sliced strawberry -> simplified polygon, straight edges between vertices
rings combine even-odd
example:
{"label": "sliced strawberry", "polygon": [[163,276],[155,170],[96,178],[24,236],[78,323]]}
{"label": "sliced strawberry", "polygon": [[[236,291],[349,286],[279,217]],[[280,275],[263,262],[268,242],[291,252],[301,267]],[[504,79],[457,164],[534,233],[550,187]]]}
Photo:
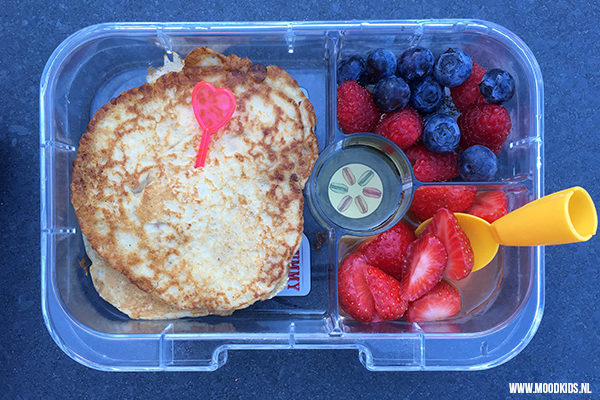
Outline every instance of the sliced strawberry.
{"label": "sliced strawberry", "polygon": [[400,222],[388,230],[361,244],[358,250],[364,254],[369,264],[380,269],[398,280],[401,280],[402,274],[402,267],[407,248],[411,242],[415,240],[415,234],[406,224]]}
{"label": "sliced strawberry", "polygon": [[340,303],[343,309],[353,318],[361,322],[367,323],[373,321],[377,314],[373,297],[366,279],[366,270],[368,265],[363,254],[359,252],[353,252],[343,261],[338,270],[338,294]]}
{"label": "sliced strawberry", "polygon": [[473,203],[466,213],[477,216],[491,223],[503,216],[507,214],[508,210],[507,199],[506,194],[500,190],[485,192],[478,193]]}
{"label": "sliced strawberry", "polygon": [[470,274],[474,264],[473,251],[469,240],[467,236],[460,226],[454,214],[447,209],[443,208],[438,210],[430,222],[424,230],[423,234],[430,234],[439,238],[445,247],[448,257],[446,268],[444,269],[443,276],[450,279],[457,280],[463,279]]}
{"label": "sliced strawberry", "polygon": [[458,314],[461,308],[461,298],[457,289],[451,284],[445,281],[440,281],[433,289],[423,296],[410,304],[405,315],[406,320],[410,322],[416,322],[437,321],[450,318]]}
{"label": "sliced strawberry", "polygon": [[446,208],[453,212],[465,212],[472,205],[477,193],[477,187],[473,185],[465,186],[443,185],[428,185],[416,188],[410,208],[410,209],[417,217],[423,220],[430,218],[441,208]]}
{"label": "sliced strawberry", "polygon": [[373,297],[378,318],[382,320],[392,320],[400,318],[403,316],[408,306],[408,302],[401,299],[400,294],[400,284],[397,280],[376,267],[368,266],[366,270],[366,279]]}
{"label": "sliced strawberry", "polygon": [[413,301],[433,288],[441,278],[447,263],[447,253],[441,241],[436,237],[430,234],[424,234],[409,245],[404,265],[403,277],[400,284],[402,289],[401,298],[407,301]]}

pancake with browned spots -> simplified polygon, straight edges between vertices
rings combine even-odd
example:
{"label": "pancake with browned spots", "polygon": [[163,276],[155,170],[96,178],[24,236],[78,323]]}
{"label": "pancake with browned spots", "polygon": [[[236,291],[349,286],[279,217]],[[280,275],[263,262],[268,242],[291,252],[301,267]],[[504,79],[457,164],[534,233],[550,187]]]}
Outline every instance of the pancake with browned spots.
{"label": "pancake with browned spots", "polygon": [[87,254],[92,263],[89,270],[94,286],[102,298],[133,319],[174,319],[188,317],[196,317],[205,316],[209,314],[208,310],[183,310],[167,303],[152,295],[140,289],[129,281],[123,274],[113,269],[108,262],[100,257],[91,246],[88,240],[84,236],[84,242]]}
{"label": "pancake with browned spots", "polygon": [[[234,55],[227,57],[206,48],[198,48],[185,58],[183,66],[169,72],[168,68],[150,73],[149,83],[121,94],[96,113],[82,138],[74,164],[71,197],[82,232],[98,256],[144,292],[179,310],[193,310],[199,313],[227,314],[273,296],[285,286],[290,260],[299,247],[303,228],[303,190],[318,154],[314,131],[316,120],[313,108],[296,83],[283,69],[273,66],[265,67]],[[202,134],[191,107],[191,92],[197,81],[209,81],[216,87],[227,87],[236,97],[236,110],[228,125],[212,135],[204,168],[193,169],[196,153]]]}

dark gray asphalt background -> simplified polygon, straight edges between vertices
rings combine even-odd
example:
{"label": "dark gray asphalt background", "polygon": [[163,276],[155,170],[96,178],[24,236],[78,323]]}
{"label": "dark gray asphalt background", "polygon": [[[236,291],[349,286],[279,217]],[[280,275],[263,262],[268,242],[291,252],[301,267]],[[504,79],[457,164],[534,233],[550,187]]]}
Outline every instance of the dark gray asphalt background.
{"label": "dark gray asphalt background", "polygon": [[[496,22],[517,34],[531,48],[541,67],[545,88],[545,175],[546,193],[577,185],[587,188],[596,202],[600,201],[600,156],[600,114],[597,107],[600,96],[600,47],[598,39],[599,5],[594,1],[537,0],[448,2],[444,1],[290,1],[268,0],[241,2],[207,0],[199,2],[60,0],[47,3],[25,0],[4,2],[0,9],[0,228],[2,239],[0,249],[0,399],[110,398],[248,398],[297,399],[336,398],[417,399],[444,398],[469,399],[524,398],[509,392],[508,382],[589,382],[593,395],[572,394],[559,397],[573,399],[596,397],[600,392],[600,376],[598,336],[600,332],[598,238],[583,244],[546,248],[546,302],[543,320],[533,340],[516,358],[494,369],[476,372],[369,372],[360,364],[356,350],[231,351],[226,365],[213,373],[106,373],[86,368],[67,357],[50,338],[42,318],[40,299],[39,84],[42,71],[53,50],[69,35],[86,26],[102,22],[125,21],[249,21],[474,18]],[[535,398],[549,398],[553,395],[531,395]]]}

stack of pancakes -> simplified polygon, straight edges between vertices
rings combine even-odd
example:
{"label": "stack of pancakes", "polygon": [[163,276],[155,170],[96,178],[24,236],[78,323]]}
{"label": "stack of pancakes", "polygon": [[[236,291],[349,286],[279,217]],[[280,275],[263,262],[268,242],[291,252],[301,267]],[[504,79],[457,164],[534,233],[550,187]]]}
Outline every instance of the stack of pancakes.
{"label": "stack of pancakes", "polygon": [[[314,130],[316,123],[314,109],[294,79],[280,67],[252,63],[249,59],[223,55],[206,48],[197,48],[182,61],[166,62],[162,69],[149,71],[148,83],[123,93],[97,111],[81,139],[73,171],[71,198],[92,264],[90,270],[95,287],[104,299],[132,318],[149,319],[175,318],[213,314],[228,315],[257,301],[271,298],[286,286],[290,261],[300,245],[303,228],[303,189],[319,153]],[[231,90],[236,99],[236,110],[228,124],[212,135],[204,168],[194,169],[194,162],[203,132],[195,119],[191,99],[192,90],[199,80]]]}

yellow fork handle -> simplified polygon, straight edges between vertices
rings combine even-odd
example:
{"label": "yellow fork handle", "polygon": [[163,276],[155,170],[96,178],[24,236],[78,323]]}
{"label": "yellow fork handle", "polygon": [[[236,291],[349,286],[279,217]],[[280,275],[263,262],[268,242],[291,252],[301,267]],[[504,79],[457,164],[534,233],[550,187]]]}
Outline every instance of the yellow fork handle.
{"label": "yellow fork handle", "polygon": [[527,246],[563,244],[587,241],[597,232],[597,212],[593,200],[587,191],[580,187],[572,187],[546,196],[527,204],[497,220],[491,224],[491,232],[498,243],[507,246]]}

